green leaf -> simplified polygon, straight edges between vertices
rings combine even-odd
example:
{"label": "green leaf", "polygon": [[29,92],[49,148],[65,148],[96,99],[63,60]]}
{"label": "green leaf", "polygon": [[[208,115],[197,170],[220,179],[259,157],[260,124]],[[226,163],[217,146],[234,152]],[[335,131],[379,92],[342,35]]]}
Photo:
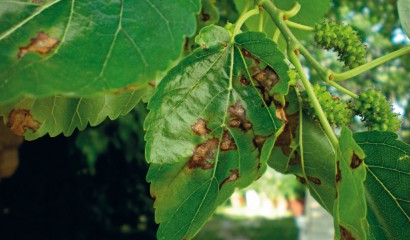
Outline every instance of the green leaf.
{"label": "green leaf", "polygon": [[[330,4],[329,0],[297,0],[297,1],[301,6],[300,10],[297,15],[289,19],[291,21],[310,26],[314,26],[315,23],[322,19],[329,9],[330,8]],[[276,26],[267,12],[265,10],[263,21],[263,31],[267,34],[268,38],[272,38],[277,27]],[[274,3],[277,7],[281,9],[286,10],[290,9],[294,4],[296,0],[275,0]],[[245,24],[248,30],[254,31],[258,30],[259,22],[259,17],[254,17],[247,20]],[[307,38],[308,32],[299,29],[291,28],[292,31],[297,38],[301,40]],[[247,1],[239,0],[234,0],[237,10],[240,12],[245,8]],[[286,49],[286,44],[284,38],[280,36],[279,44],[281,49],[284,50]]]}
{"label": "green leaf", "polygon": [[229,42],[230,38],[230,34],[223,28],[219,26],[214,25],[210,25],[201,29],[199,33],[195,38],[195,43],[202,47],[203,48],[209,48],[219,44],[226,44]]}
{"label": "green leaf", "polygon": [[[288,115],[288,121],[284,131],[279,135],[273,152],[269,160],[268,164],[275,169],[283,173],[290,173],[295,174],[300,181],[307,186],[312,195],[319,203],[323,208],[333,215],[334,219],[336,239],[340,239],[342,233],[342,239],[348,239],[349,234],[357,239],[366,239],[367,233],[368,232],[366,219],[366,204],[363,183],[366,175],[365,168],[363,164],[356,166],[351,170],[351,161],[353,153],[362,159],[364,158],[364,153],[354,141],[351,132],[347,128],[343,128],[340,140],[340,147],[336,150],[320,125],[299,112],[295,114]],[[288,140],[289,136],[294,137]]]}
{"label": "green leaf", "polygon": [[145,93],[147,88],[146,86],[130,90],[125,90],[122,92],[114,94],[101,94],[91,97],[84,97],[80,98],[59,96],[59,95],[43,98],[36,98],[24,97],[15,102],[0,107],[0,116],[5,116],[4,121],[18,135],[24,135],[26,140],[33,140],[48,134],[52,137],[56,136],[62,133],[66,136],[70,136],[76,128],[83,131],[88,125],[95,126],[99,124],[108,117],[112,120],[131,111]]}
{"label": "green leaf", "polygon": [[398,140],[396,134],[389,132],[369,131],[369,132],[354,133],[355,140],[364,151],[366,155],[365,162],[366,163],[367,177],[365,183],[365,191],[367,203],[367,219],[370,229],[370,239],[410,239],[410,230],[409,225],[410,217],[410,206],[409,202],[410,186],[408,183],[410,182],[410,145]]}
{"label": "green leaf", "polygon": [[324,129],[316,122],[314,122],[307,117],[303,115],[299,132],[300,165],[302,174],[301,176],[305,181],[313,197],[330,213],[332,213],[334,201],[336,194],[336,181],[335,177],[336,171],[336,154],[337,150],[333,147],[330,140],[325,133]]}
{"label": "green leaf", "polygon": [[397,2],[398,6],[398,11],[401,24],[404,31],[407,35],[410,39],[410,0],[400,0]]}
{"label": "green leaf", "polygon": [[[151,193],[155,198],[156,220],[160,225],[157,235],[159,239],[191,239],[209,218],[218,205],[224,202],[233,192],[236,187],[242,188],[250,184],[262,174],[266,168],[266,162],[272,150],[276,136],[283,124],[275,115],[276,107],[267,100],[259,84],[248,72],[248,61],[257,61],[276,70],[280,81],[288,82],[288,75],[282,75],[282,68],[287,68],[283,54],[279,58],[277,46],[271,41],[267,41],[262,33],[245,33],[236,36],[234,45],[229,43],[225,46],[217,45],[211,48],[196,51],[168,73],[159,85],[156,93],[150,101],[148,107],[150,111],[145,122],[146,134],[146,159],[151,165],[146,179],[151,183]],[[265,51],[263,56],[257,55],[262,47]],[[285,92],[280,87],[277,92]],[[242,55],[246,50],[247,56]],[[259,72],[265,71],[259,68]]]}
{"label": "green leaf", "polygon": [[366,177],[366,172],[365,165],[363,162],[365,155],[362,149],[357,144],[353,138],[352,132],[347,127],[343,126],[341,132],[339,139],[339,148],[337,156],[337,162],[336,183],[337,193],[333,210],[334,223],[335,227],[336,239],[349,239],[351,236],[354,239],[367,239],[368,233],[368,225],[366,219],[366,202],[364,184]]}
{"label": "green leaf", "polygon": [[0,1],[0,60],[0,103],[9,102],[23,96],[38,97],[46,97],[63,94],[80,97],[97,93],[107,90],[122,88],[131,84],[141,84],[154,80],[158,73],[167,69],[171,63],[181,55],[185,37],[195,33],[195,15],[200,9],[200,0],[182,0],[169,1],[161,0],[117,1],[109,3],[103,0],[87,1],[47,0],[30,2]]}

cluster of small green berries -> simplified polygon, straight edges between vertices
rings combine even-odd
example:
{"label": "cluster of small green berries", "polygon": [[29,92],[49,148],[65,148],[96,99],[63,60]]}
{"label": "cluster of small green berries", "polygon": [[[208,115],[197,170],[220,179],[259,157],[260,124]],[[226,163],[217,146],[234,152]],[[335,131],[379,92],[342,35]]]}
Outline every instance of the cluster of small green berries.
{"label": "cluster of small green berries", "polygon": [[379,91],[373,90],[375,89],[371,89],[361,93],[358,99],[354,103],[357,115],[361,116],[363,121],[365,121],[365,126],[371,130],[390,131],[396,132],[400,126],[400,122],[398,119],[398,114],[392,112],[392,107],[383,94]]}
{"label": "cluster of small green berries", "polygon": [[[314,84],[313,87],[316,96],[330,124],[334,124],[338,126],[345,125],[349,125],[353,122],[354,112],[350,107],[350,105],[346,102],[340,99],[336,96],[334,96],[327,91],[325,86],[321,86],[318,84]],[[316,118],[315,111],[312,103],[308,99],[306,95],[305,102],[304,106],[306,106],[309,114],[314,118]]]}
{"label": "cluster of small green berries", "polygon": [[365,63],[366,47],[362,44],[361,40],[356,31],[355,31],[349,26],[337,23],[333,21],[323,20],[325,21],[315,24],[315,40],[318,45],[327,50],[332,49],[338,52],[339,58],[345,65],[351,69],[359,66]]}

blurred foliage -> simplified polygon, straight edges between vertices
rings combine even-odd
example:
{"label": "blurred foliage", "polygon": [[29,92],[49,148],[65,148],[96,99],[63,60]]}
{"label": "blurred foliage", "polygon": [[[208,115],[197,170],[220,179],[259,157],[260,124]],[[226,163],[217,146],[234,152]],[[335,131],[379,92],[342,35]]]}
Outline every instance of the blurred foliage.
{"label": "blurred foliage", "polygon": [[278,172],[271,168],[268,168],[264,175],[250,186],[247,188],[239,191],[245,193],[249,189],[253,189],[260,193],[265,193],[270,199],[275,200],[281,197],[285,197],[286,199],[297,200],[305,197],[305,186],[298,181],[294,175],[286,174],[282,174]]}
{"label": "blurred foliage", "polygon": [[248,217],[234,217],[216,214],[204,227],[194,239],[199,240],[216,240],[239,239],[266,240],[276,239],[285,240],[294,240],[298,239],[298,229],[295,222],[295,219],[291,218],[270,219],[262,218],[255,218],[251,219]]}

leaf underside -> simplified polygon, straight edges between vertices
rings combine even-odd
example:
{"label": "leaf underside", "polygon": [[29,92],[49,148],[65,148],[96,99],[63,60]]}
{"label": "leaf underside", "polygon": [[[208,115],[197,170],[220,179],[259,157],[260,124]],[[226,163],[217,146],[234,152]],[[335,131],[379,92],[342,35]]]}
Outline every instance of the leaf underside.
{"label": "leaf underside", "polygon": [[[271,91],[277,94],[287,93],[289,79],[287,75],[288,66],[284,61],[284,57],[273,42],[265,38],[265,34],[249,32],[236,36],[234,44],[225,43],[208,49],[196,51],[168,73],[158,86],[158,90],[149,103],[150,112],[145,122],[146,134],[146,159],[151,165],[146,179],[151,183],[151,193],[155,199],[156,220],[160,225],[157,235],[159,239],[191,239],[209,218],[218,205],[224,202],[233,192],[236,187],[242,188],[250,184],[262,174],[266,168],[266,161],[272,150],[275,139],[283,124],[275,115],[276,107],[267,97],[267,92]],[[260,76],[266,73],[266,69],[274,69],[280,80],[268,88],[261,87]],[[259,55],[261,48],[265,50],[263,55]]]}
{"label": "leaf underside", "polygon": [[[130,112],[146,93],[146,87],[142,87],[137,89],[129,90],[120,93],[112,94],[99,94],[92,97],[83,97],[79,98],[71,97],[66,97],[58,95],[39,99],[26,97],[21,99],[15,103],[1,106],[0,109],[0,116],[6,116],[3,121],[12,131],[18,135],[24,135],[26,140],[34,140],[47,134],[54,137],[62,133],[66,136],[70,136],[75,129],[84,130],[88,124],[95,126],[99,124],[108,117],[112,120],[117,118]],[[25,119],[29,118],[38,124],[32,129]],[[20,114],[13,118],[13,113]]]}

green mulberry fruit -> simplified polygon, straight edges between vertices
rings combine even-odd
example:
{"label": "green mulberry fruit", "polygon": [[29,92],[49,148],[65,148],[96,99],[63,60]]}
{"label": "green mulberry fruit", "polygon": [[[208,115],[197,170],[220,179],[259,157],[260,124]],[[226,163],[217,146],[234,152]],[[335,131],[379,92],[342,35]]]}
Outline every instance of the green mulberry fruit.
{"label": "green mulberry fruit", "polygon": [[318,45],[327,50],[333,49],[338,52],[339,59],[344,62],[345,66],[352,68],[358,67],[366,62],[365,57],[366,53],[365,46],[362,42],[356,31],[355,31],[349,26],[337,23],[333,21],[324,20],[323,22],[316,24],[315,29],[315,40]]}
{"label": "green mulberry fruit", "polygon": [[[348,103],[329,93],[324,86],[320,86],[319,84],[314,84],[313,87],[316,96],[330,124],[335,124],[338,126],[345,125],[349,125],[353,122],[354,112],[351,108],[350,110],[350,106]],[[309,116],[310,114],[313,118],[317,118],[315,114],[315,109],[314,111],[313,105],[305,95],[305,102],[304,106],[306,106]]]}
{"label": "green mulberry fruit", "polygon": [[355,107],[357,115],[361,116],[363,121],[365,121],[365,126],[371,130],[390,131],[396,132],[400,126],[400,122],[398,119],[398,114],[392,112],[392,107],[383,94],[379,91],[372,89],[370,89],[361,93],[355,103]]}

